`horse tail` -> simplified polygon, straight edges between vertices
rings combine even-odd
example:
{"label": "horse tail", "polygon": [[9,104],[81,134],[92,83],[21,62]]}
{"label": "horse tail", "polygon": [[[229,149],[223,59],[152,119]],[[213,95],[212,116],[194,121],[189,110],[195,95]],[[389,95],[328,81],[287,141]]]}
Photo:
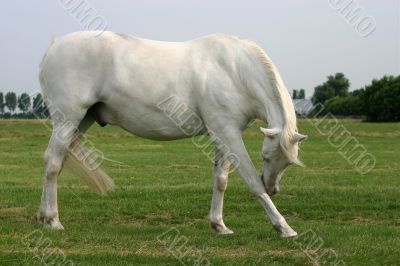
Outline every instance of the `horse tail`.
{"label": "horse tail", "polygon": [[103,171],[96,160],[96,156],[94,156],[99,154],[92,151],[94,150],[88,150],[80,140],[78,136],[72,143],[66,155],[65,161],[64,163],[68,170],[70,170],[74,175],[83,180],[87,183],[89,187],[95,190],[101,194],[105,194],[106,192],[114,189],[115,187],[113,180]]}

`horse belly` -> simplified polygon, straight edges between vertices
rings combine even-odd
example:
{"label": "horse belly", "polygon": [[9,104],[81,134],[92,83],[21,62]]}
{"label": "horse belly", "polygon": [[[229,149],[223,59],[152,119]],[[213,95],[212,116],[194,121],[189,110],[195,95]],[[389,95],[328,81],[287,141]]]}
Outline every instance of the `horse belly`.
{"label": "horse belly", "polygon": [[[205,133],[202,121],[199,116],[190,109],[184,109],[183,107],[167,105],[163,106],[156,103],[153,105],[148,105],[137,102],[132,102],[131,104],[127,105],[120,102],[118,105],[114,104],[103,104],[95,111],[101,121],[110,124],[119,126],[122,128],[135,135],[150,139],[159,140],[172,140],[186,138]],[[171,107],[176,109],[167,109]]]}

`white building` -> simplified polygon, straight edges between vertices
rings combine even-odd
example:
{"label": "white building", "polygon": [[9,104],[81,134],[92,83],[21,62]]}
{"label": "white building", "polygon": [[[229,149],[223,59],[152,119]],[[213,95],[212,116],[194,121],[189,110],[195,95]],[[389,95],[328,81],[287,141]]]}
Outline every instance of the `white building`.
{"label": "white building", "polygon": [[306,116],[312,111],[313,107],[312,101],[309,99],[293,99],[293,102],[296,114],[299,116]]}

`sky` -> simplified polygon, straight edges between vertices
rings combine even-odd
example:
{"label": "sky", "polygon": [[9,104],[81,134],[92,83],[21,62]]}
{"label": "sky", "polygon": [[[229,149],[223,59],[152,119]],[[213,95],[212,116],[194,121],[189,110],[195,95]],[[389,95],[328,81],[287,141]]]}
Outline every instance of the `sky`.
{"label": "sky", "polygon": [[[400,0],[302,0],[259,1],[251,0],[168,0],[131,0],[45,0],[37,1],[15,0],[3,1],[0,7],[0,91],[5,92],[9,91],[33,93],[39,91],[38,72],[38,65],[53,36],[61,36],[67,33],[88,29],[105,29],[151,39],[170,41],[185,41],[204,35],[219,32],[234,35],[257,42],[273,60],[290,92],[294,89],[305,88],[307,97],[312,95],[315,87],[325,81],[327,76],[341,71],[349,78],[351,85],[350,90],[358,89],[370,83],[372,79],[381,77],[386,74],[400,75]],[[74,4],[92,8],[93,15],[83,22],[77,18],[80,9],[73,10]]]}

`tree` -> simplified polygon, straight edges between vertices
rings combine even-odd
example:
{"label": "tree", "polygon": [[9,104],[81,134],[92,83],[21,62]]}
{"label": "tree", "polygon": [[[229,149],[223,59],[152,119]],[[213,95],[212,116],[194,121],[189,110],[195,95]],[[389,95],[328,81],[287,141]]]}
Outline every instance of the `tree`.
{"label": "tree", "polygon": [[400,121],[400,76],[395,77],[391,76],[385,76],[378,80],[373,80],[371,84],[366,86],[364,92],[360,97],[362,101],[363,107],[363,112],[367,117],[367,121],[378,122],[385,122]]}
{"label": "tree", "polygon": [[326,82],[328,86],[332,87],[334,91],[335,96],[338,96],[343,97],[347,95],[348,95],[349,88],[350,84],[349,80],[347,79],[343,73],[337,73],[333,76],[328,76],[328,81]]}
{"label": "tree", "polygon": [[305,99],[305,90],[304,89],[300,89],[298,96],[298,99]]}
{"label": "tree", "polygon": [[33,99],[33,108],[32,112],[35,118],[45,118],[49,117],[49,112],[44,102],[41,94],[39,92]]}
{"label": "tree", "polygon": [[295,89],[293,90],[292,99],[297,99],[298,97],[298,91]]}
{"label": "tree", "polygon": [[317,85],[319,86],[315,87],[313,97],[312,95],[312,100],[313,104],[317,104],[318,103],[323,104],[328,100],[334,97],[335,96],[334,91],[331,87],[326,86],[322,85]]}
{"label": "tree", "polygon": [[3,114],[4,112],[4,105],[5,107],[4,100],[4,96],[2,92],[0,92],[0,113]]}
{"label": "tree", "polygon": [[31,104],[31,100],[30,97],[27,93],[22,93],[18,98],[18,108],[25,114],[26,112],[29,108]]}
{"label": "tree", "polygon": [[362,95],[365,91],[362,87],[361,89],[355,90],[351,92],[350,91],[350,95],[354,96],[358,96]]}
{"label": "tree", "polygon": [[34,111],[39,109],[41,107],[42,103],[43,102],[42,97],[40,93],[38,93],[33,99],[33,105],[32,107]]}
{"label": "tree", "polygon": [[343,97],[348,95],[348,94],[350,83],[343,73],[335,73],[337,74],[333,75],[327,77],[327,81],[320,85],[314,88],[314,94],[312,98],[312,102],[315,104],[319,103],[323,104],[328,100],[336,96],[338,96]]}
{"label": "tree", "polygon": [[10,112],[12,113],[15,109],[17,104],[17,98],[15,93],[13,92],[8,92],[5,96],[5,104]]}

